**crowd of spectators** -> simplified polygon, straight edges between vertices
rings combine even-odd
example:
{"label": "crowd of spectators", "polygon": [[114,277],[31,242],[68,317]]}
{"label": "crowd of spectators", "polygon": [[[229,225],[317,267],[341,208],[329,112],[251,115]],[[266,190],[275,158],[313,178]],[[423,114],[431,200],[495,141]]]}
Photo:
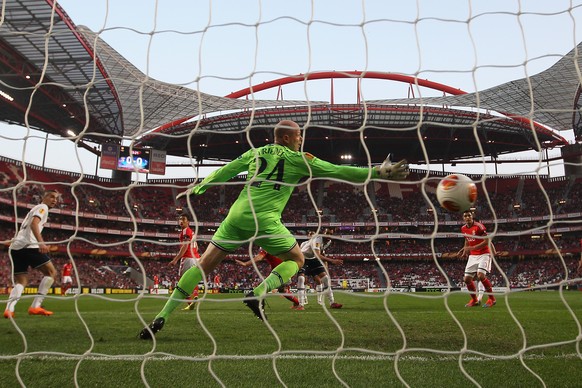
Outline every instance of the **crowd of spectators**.
{"label": "crowd of spectators", "polygon": [[[330,278],[338,280],[336,284],[341,284],[341,279],[368,279],[370,287],[416,288],[437,287],[463,287],[465,260],[373,260],[346,261],[343,265],[329,265]],[[129,276],[126,271],[128,266],[139,273],[143,267],[148,278],[158,275],[162,287],[172,288],[179,279],[177,266],[170,265],[168,260],[138,259],[115,257],[102,258],[88,255],[72,256],[75,269],[74,284],[90,288],[107,287],[140,289],[143,284]],[[525,288],[555,286],[565,279],[567,274],[569,279],[576,278],[577,258],[567,257],[563,260],[558,257],[545,257],[525,260],[497,260],[490,276],[492,283],[498,287]],[[211,282],[215,275],[220,275],[223,288],[236,289],[250,289],[262,280],[253,268],[239,266],[232,257],[227,260],[207,277],[207,282]],[[11,286],[11,273],[7,252],[1,252],[0,257],[0,287]],[[70,259],[68,255],[53,255],[52,259],[58,270]],[[33,270],[30,274],[30,285],[38,285],[43,274]],[[262,276],[267,276],[270,271],[269,265],[259,262],[258,267]],[[60,286],[60,278],[55,282],[55,286]]]}
{"label": "crowd of spectators", "polygon": [[[163,284],[172,285],[177,279],[177,270],[167,268],[167,261],[178,249],[177,216],[183,212],[192,213],[202,250],[243,186],[243,182],[237,181],[211,188],[202,196],[191,196],[189,204],[176,202],[175,197],[188,183],[184,182],[120,185],[110,180],[30,166],[23,167],[20,163],[0,158],[0,241],[7,245],[15,231],[14,215],[21,218],[29,211],[26,206],[40,202],[43,188],[54,188],[63,195],[57,208],[68,212],[51,212],[45,237],[54,246],[56,255],[73,254],[84,285],[108,284],[123,287],[136,287],[128,277],[103,269],[109,264],[140,258],[148,274],[161,276]],[[323,180],[309,180],[297,186],[282,217],[299,239],[322,223],[334,223],[334,242],[326,253],[345,260],[345,266],[330,268],[334,277],[369,278],[375,285],[385,285],[388,279],[374,266],[379,258],[390,278],[391,285],[420,284],[440,285],[461,280],[465,261],[444,261],[441,265],[450,267],[443,275],[433,261],[448,258],[462,246],[463,240],[459,233],[461,218],[439,208],[433,193],[439,178],[413,174],[404,184],[372,182],[366,186]],[[494,242],[499,253],[500,265],[507,267],[512,287],[558,282],[565,274],[557,254],[579,256],[581,232],[575,227],[582,217],[574,215],[581,209],[582,179],[541,179],[541,184],[533,177],[492,177],[484,182],[488,197],[480,184],[477,216],[497,233]],[[249,287],[259,278],[228,261],[220,269],[221,275],[233,287]],[[0,280],[9,285],[8,261],[3,250]],[[246,246],[235,253],[244,257],[249,252]],[[549,232],[552,226],[566,226],[559,232]],[[504,278],[494,273],[493,278],[498,284]],[[549,217],[566,214],[565,221]],[[524,233],[530,229],[537,233]]]}
{"label": "crowd of spectators", "polygon": [[[58,190],[62,195],[59,207],[77,212],[84,212],[104,215],[162,220],[174,219],[181,210],[192,210],[199,222],[220,222],[242,187],[240,181],[210,188],[203,196],[190,196],[191,209],[175,201],[175,195],[185,187],[184,181],[164,185],[132,184],[128,187],[108,181],[103,182],[68,174],[51,172],[38,168],[27,167],[27,184],[21,184],[23,177],[22,167],[0,160],[0,196],[11,200],[14,195],[19,203],[34,203],[38,202],[42,181],[51,182],[44,185]],[[435,180],[425,181],[420,180],[405,184],[385,183],[376,183],[365,186],[329,181],[315,180],[299,185],[292,196],[284,214],[284,221],[294,223],[317,222],[323,217],[322,222],[352,223],[357,222],[374,222],[374,213],[379,221],[398,222],[434,222],[433,211],[437,212],[437,220],[450,221],[452,215],[439,208],[434,195]],[[476,206],[478,218],[485,220],[531,217],[550,214],[550,208],[555,215],[579,210],[582,200],[576,195],[582,187],[582,179],[563,181],[544,180],[542,187],[537,187],[537,180],[532,177],[521,179],[500,177],[487,179],[488,197],[483,193],[480,185],[479,201]]]}

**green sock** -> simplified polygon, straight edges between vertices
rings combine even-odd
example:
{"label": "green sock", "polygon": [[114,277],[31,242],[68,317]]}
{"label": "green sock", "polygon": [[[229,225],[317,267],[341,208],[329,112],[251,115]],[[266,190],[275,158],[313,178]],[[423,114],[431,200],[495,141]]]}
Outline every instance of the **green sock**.
{"label": "green sock", "polygon": [[275,267],[267,278],[253,290],[254,296],[261,296],[285,284],[298,272],[299,268],[296,262],[290,260],[282,263]]}
{"label": "green sock", "polygon": [[181,277],[177,285],[170,298],[166,303],[162,310],[155,318],[163,317],[166,321],[171,312],[172,312],[181,304],[183,300],[189,297],[198,283],[202,280],[202,271],[197,267],[192,267],[185,272]]}

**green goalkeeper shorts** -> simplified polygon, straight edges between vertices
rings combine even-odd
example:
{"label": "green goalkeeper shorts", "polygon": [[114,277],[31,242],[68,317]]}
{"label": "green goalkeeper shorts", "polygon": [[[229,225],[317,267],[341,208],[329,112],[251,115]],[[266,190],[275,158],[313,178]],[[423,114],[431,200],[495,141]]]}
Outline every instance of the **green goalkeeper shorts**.
{"label": "green goalkeeper shorts", "polygon": [[275,256],[289,251],[297,244],[296,240],[285,226],[279,221],[274,222],[258,231],[258,233],[254,230],[243,230],[227,220],[224,220],[212,238],[211,242],[220,249],[227,252],[233,252],[243,244],[252,242],[253,244],[261,247],[269,253]]}

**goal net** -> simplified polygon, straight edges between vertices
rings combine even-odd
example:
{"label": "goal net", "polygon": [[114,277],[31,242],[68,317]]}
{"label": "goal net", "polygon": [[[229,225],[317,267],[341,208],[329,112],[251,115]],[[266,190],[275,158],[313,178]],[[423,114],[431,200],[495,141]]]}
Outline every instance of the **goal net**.
{"label": "goal net", "polygon": [[[7,386],[114,386],[200,385],[205,386],[492,386],[578,386],[582,358],[582,212],[582,154],[579,106],[581,2],[577,1],[528,2],[514,1],[418,2],[358,1],[241,2],[230,0],[164,2],[99,2],[2,0],[0,24],[0,305],[5,311],[0,334],[0,379]],[[292,120],[301,126],[300,152],[336,165],[365,168],[370,174],[358,184],[332,174],[323,178],[312,172],[296,182],[281,182],[282,168],[274,169],[265,183],[294,188],[281,220],[300,245],[313,234],[321,240],[322,266],[306,272],[307,302],[299,305],[296,279],[265,296],[267,320],[262,323],[243,303],[244,297],[273,271],[266,259],[252,263],[265,236],[254,235],[202,278],[196,293],[179,304],[150,342],[137,336],[157,315],[178,288],[184,252],[205,252],[236,199],[261,183],[245,172],[214,182],[204,194],[175,198],[247,151],[275,142],[273,129],[280,120]],[[477,199],[472,208],[474,221],[485,228],[487,237],[471,235],[463,215],[443,209],[436,198],[437,184],[448,174],[466,174],[477,186]],[[14,237],[31,226],[24,219],[44,220],[37,204],[47,204],[48,220],[33,238],[43,237],[52,264],[18,263]],[[491,242],[471,255],[493,253],[491,268],[478,267],[488,280],[468,282],[467,258],[458,254],[468,240]],[[410,174],[405,180],[381,179],[375,174],[387,155],[410,162]],[[45,203],[45,192],[54,190],[60,194],[56,205]],[[31,240],[24,244],[32,258],[41,250]],[[53,311],[51,316],[39,316],[33,311]],[[480,292],[479,283],[493,288]]]}

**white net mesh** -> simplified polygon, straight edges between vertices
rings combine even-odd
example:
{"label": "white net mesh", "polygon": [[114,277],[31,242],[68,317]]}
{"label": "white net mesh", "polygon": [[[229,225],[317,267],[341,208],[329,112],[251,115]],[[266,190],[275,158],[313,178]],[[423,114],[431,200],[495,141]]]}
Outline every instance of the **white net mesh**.
{"label": "white net mesh", "polygon": [[[424,386],[575,386],[579,384],[582,296],[579,292],[582,231],[580,207],[582,164],[575,142],[579,79],[578,37],[581,4],[574,1],[530,2],[409,2],[366,1],[238,2],[96,2],[3,0],[0,27],[0,238],[6,247],[0,253],[0,305],[8,307],[15,280],[7,249],[29,210],[42,200],[43,190],[54,189],[62,195],[42,233],[58,275],[43,304],[55,314],[46,318],[26,314],[44,275],[32,268],[12,318],[1,321],[0,378],[6,385],[113,386],[209,385],[224,386]],[[242,304],[242,296],[268,275],[271,269],[265,262],[245,268],[234,260],[248,261],[257,251],[256,245],[243,246],[206,277],[192,311],[182,311],[182,303],[153,342],[137,340],[137,333],[159,312],[179,279],[178,267],[168,265],[179,250],[177,215],[187,212],[202,253],[246,182],[242,176],[183,202],[175,196],[227,160],[272,141],[272,127],[281,119],[295,119],[304,129],[303,149],[337,164],[378,165],[390,151],[415,162],[406,182],[369,180],[362,184],[310,177],[298,183],[281,219],[301,243],[309,231],[334,230],[325,255],[344,262],[327,266],[334,299],[307,277],[307,304],[303,311],[290,310],[291,302],[275,294],[267,296],[268,322],[260,323]],[[464,308],[469,296],[463,281],[466,260],[455,257],[463,242],[461,216],[439,208],[434,195],[437,182],[449,172],[464,172],[479,184],[476,212],[498,250],[489,276],[498,302],[492,309]],[[112,173],[100,167],[98,155],[108,143],[168,150],[166,174]],[[66,262],[73,263],[73,286],[65,293],[60,272]],[[285,294],[297,297],[295,279]]]}

